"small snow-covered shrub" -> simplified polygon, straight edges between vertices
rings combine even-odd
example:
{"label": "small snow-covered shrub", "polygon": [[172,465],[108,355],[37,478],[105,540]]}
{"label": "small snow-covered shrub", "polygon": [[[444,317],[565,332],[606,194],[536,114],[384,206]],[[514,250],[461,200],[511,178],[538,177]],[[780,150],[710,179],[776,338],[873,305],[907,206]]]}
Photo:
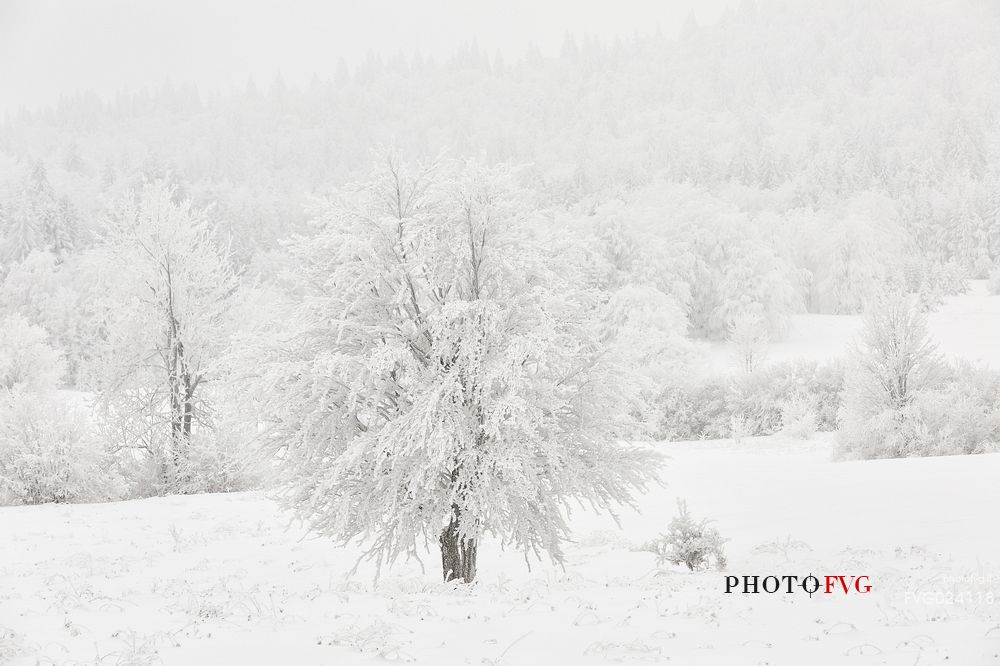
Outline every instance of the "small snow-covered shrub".
{"label": "small snow-covered shrub", "polygon": [[780,369],[762,369],[757,372],[733,376],[727,396],[727,404],[732,418],[738,419],[745,425],[745,435],[752,436],[770,434],[778,431],[781,427],[782,405],[790,399],[796,399],[802,396],[805,389],[800,383],[783,375],[784,368]]}
{"label": "small snow-covered shrub", "polygon": [[724,541],[717,529],[708,526],[709,520],[705,519],[696,522],[690,515],[685,501],[678,499],[678,515],[671,520],[667,533],[645,545],[642,549],[655,554],[659,567],[667,563],[677,565],[684,564],[690,570],[706,569],[713,564],[720,570],[725,568],[727,563],[723,548]]}
{"label": "small snow-covered shrub", "polygon": [[787,436],[798,439],[807,439],[815,433],[817,428],[817,418],[814,403],[808,396],[800,396],[788,400],[783,404],[781,414],[781,433]]}
{"label": "small snow-covered shrub", "polygon": [[836,414],[843,385],[843,375],[838,364],[819,365],[811,361],[794,361],[776,364],[749,375],[738,377],[733,383],[729,402],[732,410],[745,416],[752,423],[754,435],[767,435],[782,431],[789,423],[790,411],[802,416],[811,411],[815,418],[815,430],[833,430],[836,426]]}
{"label": "small snow-covered shrub", "polygon": [[184,494],[237,492],[261,486],[263,466],[259,454],[249,444],[247,434],[238,429],[232,429],[222,425],[191,439],[185,456],[177,463],[175,492]]}
{"label": "small snow-covered shrub", "polygon": [[728,437],[738,444],[742,444],[745,438],[750,437],[754,435],[754,427],[750,419],[746,415],[739,413],[735,413],[730,416],[730,427]]}
{"label": "small snow-covered shrub", "polygon": [[0,320],[0,388],[11,389],[18,387],[34,390],[48,390],[56,386],[64,374],[65,366],[61,353],[48,344],[48,333],[42,328],[31,324],[22,316],[14,314]]}
{"label": "small snow-covered shrub", "polygon": [[663,439],[678,440],[690,440],[727,437],[730,431],[730,414],[727,404],[728,385],[717,379],[709,380],[694,380],[667,386],[660,395],[659,401],[661,416],[657,436]]}
{"label": "small snow-covered shrub", "polygon": [[65,370],[61,353],[47,343],[48,336],[44,329],[30,324],[20,315],[11,315],[0,321],[0,504],[34,504],[52,502],[104,501],[118,497],[122,489],[119,477],[110,471],[111,466],[108,454],[95,435],[86,409],[74,405],[55,389]]}
{"label": "small snow-covered shrub", "polygon": [[915,442],[910,451],[911,455],[942,455],[983,453],[996,450],[1000,441],[1000,373],[964,362],[950,368],[944,385],[939,389],[922,393],[914,402],[914,407],[919,413],[923,438]]}
{"label": "small snow-covered shrub", "polygon": [[844,366],[842,362],[837,361],[816,366],[810,386],[810,392],[815,397],[816,420],[817,430],[823,432],[835,431],[838,426],[838,414],[844,388]]}
{"label": "small snow-covered shrub", "polygon": [[99,410],[95,419],[102,441],[113,443],[118,451],[113,461],[120,475],[128,481],[128,497],[137,498],[179,494],[218,493],[242,491],[263,486],[272,461],[256,442],[258,423],[249,400],[245,405],[218,393],[205,393],[206,397],[212,401],[213,419],[197,413],[197,423],[188,437],[173,437],[171,431],[153,427],[164,415],[158,404],[139,405],[132,396],[121,396],[123,401],[112,403],[98,403]]}
{"label": "small snow-covered shrub", "polygon": [[921,419],[920,410],[911,405],[898,409],[887,409],[872,415],[861,421],[846,420],[838,435],[837,457],[865,459],[907,457],[913,455],[920,455],[921,443],[927,441],[927,432]]}
{"label": "small snow-covered shrub", "polygon": [[819,365],[814,362],[801,361],[775,364],[752,372],[729,376],[725,375],[669,386],[660,395],[661,418],[659,436],[668,439],[700,439],[730,437],[734,435],[733,423],[739,423],[742,436],[756,436],[773,434],[789,426],[789,419],[793,412],[804,418],[810,411],[814,416],[814,430],[826,431],[835,430],[843,385],[843,367],[838,363]]}
{"label": "small snow-covered shrub", "polygon": [[118,498],[124,489],[121,479],[114,473],[108,455],[95,437],[87,416],[83,410],[64,404],[56,394],[42,395],[18,389],[0,389],[0,504],[35,504],[53,502],[76,502],[105,501]]}

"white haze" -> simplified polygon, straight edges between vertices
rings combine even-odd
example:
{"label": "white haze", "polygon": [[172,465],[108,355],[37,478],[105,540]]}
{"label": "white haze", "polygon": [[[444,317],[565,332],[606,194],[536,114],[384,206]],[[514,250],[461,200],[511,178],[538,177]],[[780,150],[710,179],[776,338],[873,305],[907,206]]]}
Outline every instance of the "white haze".
{"label": "white haze", "polygon": [[424,57],[448,58],[459,45],[475,42],[491,58],[496,52],[516,59],[532,44],[546,54],[557,53],[566,35],[590,35],[606,41],[657,31],[673,36],[690,15],[702,24],[713,22],[732,2],[725,0],[625,0],[611,3],[598,0],[526,0],[470,2],[459,0],[400,1],[380,0],[365,2],[306,0],[290,3],[273,0],[235,1],[94,0],[86,2],[1,0],[0,11],[0,112],[52,103],[62,95],[90,89],[105,97],[127,88],[158,87],[168,80],[175,84],[196,83],[203,91],[244,85],[249,77],[263,85],[280,75],[291,84],[306,84],[314,74],[322,79],[333,75],[339,58],[353,66],[372,53],[384,57],[420,51]]}

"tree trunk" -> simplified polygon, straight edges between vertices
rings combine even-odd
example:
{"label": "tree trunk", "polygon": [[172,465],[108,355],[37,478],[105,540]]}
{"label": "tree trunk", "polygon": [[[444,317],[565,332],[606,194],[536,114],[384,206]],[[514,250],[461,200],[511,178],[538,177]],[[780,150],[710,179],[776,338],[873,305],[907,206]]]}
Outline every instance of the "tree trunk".
{"label": "tree trunk", "polygon": [[194,416],[194,404],[193,400],[197,381],[193,381],[189,370],[183,342],[180,338],[180,324],[170,311],[169,315],[168,330],[167,375],[170,403],[172,476],[167,481],[176,485],[178,481],[178,472],[188,455]]}
{"label": "tree trunk", "polygon": [[183,404],[182,431],[185,442],[189,442],[191,437],[194,412],[194,406],[193,401],[195,386],[192,382],[191,375],[186,370],[182,376],[183,390]]}
{"label": "tree trunk", "polygon": [[468,584],[474,581],[476,573],[477,545],[475,538],[464,538],[460,537],[457,512],[456,508],[456,513],[442,532],[439,539],[441,548],[443,578],[446,583],[457,579]]}

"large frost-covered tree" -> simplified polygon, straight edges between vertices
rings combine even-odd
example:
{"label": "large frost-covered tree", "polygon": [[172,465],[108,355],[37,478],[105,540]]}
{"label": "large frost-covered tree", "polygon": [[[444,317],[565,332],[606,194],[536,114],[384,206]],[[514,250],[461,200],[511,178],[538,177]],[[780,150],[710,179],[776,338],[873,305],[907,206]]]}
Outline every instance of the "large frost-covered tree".
{"label": "large frost-covered tree", "polygon": [[566,514],[576,501],[604,510],[631,501],[631,493],[656,476],[652,455],[620,443],[629,412],[635,412],[631,383],[617,371],[601,340],[600,293],[587,285],[571,241],[545,237],[546,220],[532,214],[532,203],[510,170],[457,161],[409,167],[390,155],[366,184],[351,188],[318,212],[318,233],[291,243],[303,298],[292,336],[270,349],[266,388],[257,394],[264,402],[287,477],[289,502],[313,529],[341,540],[368,539],[367,555],[380,566],[402,555],[419,557],[421,545],[440,547],[444,580],[474,580],[480,538],[489,533],[529,554],[561,558],[560,544],[567,534]]}
{"label": "large frost-covered tree", "polygon": [[106,347],[98,365],[104,370],[98,384],[110,427],[120,446],[146,451],[159,469],[166,490],[176,486],[178,469],[183,466],[195,427],[212,423],[210,409],[204,398],[204,385],[219,366],[219,358],[226,345],[227,313],[238,282],[227,251],[215,238],[214,228],[205,211],[195,209],[189,200],[177,201],[173,188],[161,181],[148,183],[114,203],[108,216],[104,241],[108,259],[119,275],[105,308]]}

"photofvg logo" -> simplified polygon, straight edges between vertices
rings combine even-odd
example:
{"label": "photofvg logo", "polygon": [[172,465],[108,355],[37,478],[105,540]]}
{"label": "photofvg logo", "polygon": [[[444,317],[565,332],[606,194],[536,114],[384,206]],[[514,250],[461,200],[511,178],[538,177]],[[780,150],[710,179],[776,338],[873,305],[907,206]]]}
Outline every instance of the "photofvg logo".
{"label": "photofvg logo", "polygon": [[869,594],[873,588],[868,575],[827,575],[820,577],[810,574],[803,577],[788,575],[771,575],[763,576],[753,575],[741,576],[729,575],[725,577],[725,593],[759,594],[763,592],[769,594],[782,593],[791,594],[801,592],[807,593],[810,597],[818,593],[830,595]]}

